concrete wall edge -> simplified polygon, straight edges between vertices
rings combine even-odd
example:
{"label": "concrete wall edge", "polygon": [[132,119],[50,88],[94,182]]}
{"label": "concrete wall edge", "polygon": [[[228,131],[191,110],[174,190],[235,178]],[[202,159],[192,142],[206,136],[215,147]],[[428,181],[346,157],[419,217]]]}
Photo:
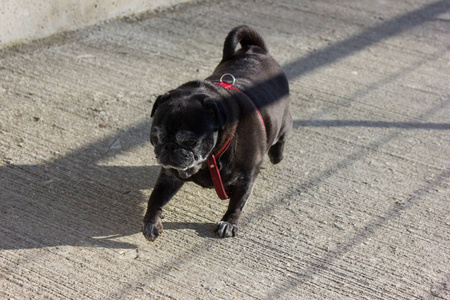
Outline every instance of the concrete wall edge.
{"label": "concrete wall edge", "polygon": [[167,9],[182,4],[190,2],[195,2],[195,0],[152,0],[148,1],[142,0],[67,0],[63,1],[57,0],[40,0],[36,1],[20,0],[2,0],[0,3],[0,49],[8,48],[14,46],[45,38],[66,32],[74,31],[110,20],[129,16],[133,17],[142,15],[162,9]]}

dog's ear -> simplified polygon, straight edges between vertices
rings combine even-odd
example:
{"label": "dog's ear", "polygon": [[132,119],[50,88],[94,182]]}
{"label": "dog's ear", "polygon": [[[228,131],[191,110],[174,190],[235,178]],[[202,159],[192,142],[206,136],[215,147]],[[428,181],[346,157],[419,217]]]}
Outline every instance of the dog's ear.
{"label": "dog's ear", "polygon": [[151,117],[153,117],[153,116],[156,111],[158,106],[162,103],[170,98],[170,93],[168,92],[163,95],[158,96],[153,106],[151,114]]}
{"label": "dog's ear", "polygon": [[205,99],[203,103],[205,107],[206,108],[211,111],[211,112],[216,120],[217,121],[218,129],[223,130],[224,130],[225,127],[227,123],[227,116],[225,108],[221,102],[210,98],[206,99]]}

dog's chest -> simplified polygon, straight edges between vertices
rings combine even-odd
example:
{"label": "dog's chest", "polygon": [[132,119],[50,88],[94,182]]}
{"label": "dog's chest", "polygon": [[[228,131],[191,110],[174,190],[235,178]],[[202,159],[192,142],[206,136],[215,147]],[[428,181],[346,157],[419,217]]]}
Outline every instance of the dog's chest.
{"label": "dog's chest", "polygon": [[213,183],[209,171],[205,166],[204,168],[200,169],[197,173],[190,177],[188,180],[193,182],[205,188],[209,188],[213,187]]}
{"label": "dog's chest", "polygon": [[[211,175],[209,171],[206,166],[205,167],[201,169],[195,174],[188,179],[188,180],[193,182],[204,188],[213,188],[214,186]],[[223,185],[226,187],[232,184],[235,180],[235,178],[237,174],[233,174],[232,170],[226,166],[220,169],[220,172]]]}

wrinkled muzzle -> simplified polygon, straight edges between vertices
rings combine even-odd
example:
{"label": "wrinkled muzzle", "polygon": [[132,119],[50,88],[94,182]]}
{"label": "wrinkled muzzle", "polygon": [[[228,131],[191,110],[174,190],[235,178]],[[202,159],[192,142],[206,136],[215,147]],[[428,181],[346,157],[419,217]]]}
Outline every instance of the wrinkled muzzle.
{"label": "wrinkled muzzle", "polygon": [[155,152],[158,163],[162,165],[167,168],[172,168],[180,170],[184,170],[190,168],[195,165],[198,158],[194,153],[179,146],[176,143],[170,142],[163,145],[159,146],[155,148]]}

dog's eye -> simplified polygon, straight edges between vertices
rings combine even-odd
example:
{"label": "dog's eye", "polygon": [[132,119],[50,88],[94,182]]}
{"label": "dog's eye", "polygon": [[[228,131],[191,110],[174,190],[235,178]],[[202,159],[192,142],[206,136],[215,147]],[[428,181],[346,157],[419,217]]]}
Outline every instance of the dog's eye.
{"label": "dog's eye", "polygon": [[188,139],[190,140],[183,141],[183,145],[190,147],[193,147],[197,145],[197,141],[192,139]]}
{"label": "dog's eye", "polygon": [[157,135],[153,133],[150,135],[150,140],[152,145],[156,145],[157,144],[159,140]]}

